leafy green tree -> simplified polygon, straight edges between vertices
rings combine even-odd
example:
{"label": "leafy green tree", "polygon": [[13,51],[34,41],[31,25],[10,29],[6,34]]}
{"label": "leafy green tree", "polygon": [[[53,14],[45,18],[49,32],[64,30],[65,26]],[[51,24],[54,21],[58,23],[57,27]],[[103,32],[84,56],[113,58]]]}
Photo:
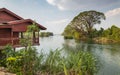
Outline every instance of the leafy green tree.
{"label": "leafy green tree", "polygon": [[92,36],[90,37],[98,37],[98,30],[96,29],[92,29],[92,33],[91,34]]}
{"label": "leafy green tree", "polygon": [[102,19],[105,20],[105,16],[104,13],[92,10],[90,11],[86,11],[82,12],[75,17],[71,22],[70,24],[72,28],[73,28],[77,31],[83,34],[84,35],[88,35],[88,37],[91,37],[91,33],[94,25],[99,24],[100,24]]}
{"label": "leafy green tree", "polygon": [[39,27],[35,24],[37,23],[33,23],[33,24],[28,26],[27,28],[27,32],[31,32],[40,31]]}
{"label": "leafy green tree", "polygon": [[75,36],[73,35],[75,31],[75,29],[74,29],[69,25],[67,25],[66,28],[65,28],[63,33],[61,34],[63,34],[65,39],[71,39]]}
{"label": "leafy green tree", "polygon": [[120,28],[116,27],[118,26],[113,25],[111,28],[111,33],[110,38],[116,40],[120,40]]}
{"label": "leafy green tree", "polygon": [[109,39],[116,41],[120,41],[120,28],[116,27],[118,26],[112,25],[111,28],[109,28],[103,31],[102,34],[103,37],[107,37]]}
{"label": "leafy green tree", "polygon": [[101,27],[100,30],[97,31],[96,29],[97,32],[96,37],[100,37],[103,36],[104,29]]}
{"label": "leafy green tree", "polygon": [[73,33],[73,31],[70,25],[67,25],[65,29],[64,30],[64,31],[63,35],[72,35]]}
{"label": "leafy green tree", "polygon": [[103,35],[102,33],[103,37],[109,37],[109,36],[111,33],[111,29],[109,28],[105,30],[104,29]]}

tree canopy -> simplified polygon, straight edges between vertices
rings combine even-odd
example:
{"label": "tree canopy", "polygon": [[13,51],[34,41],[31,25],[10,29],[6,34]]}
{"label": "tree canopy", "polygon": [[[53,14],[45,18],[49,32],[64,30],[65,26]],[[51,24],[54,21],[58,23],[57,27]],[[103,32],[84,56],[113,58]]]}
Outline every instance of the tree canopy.
{"label": "tree canopy", "polygon": [[91,36],[92,30],[94,25],[102,23],[101,22],[101,20],[105,20],[105,16],[104,13],[92,10],[90,11],[86,11],[82,12],[75,17],[74,18],[69,25],[74,29],[79,32],[83,34],[83,35],[87,35],[89,38]]}

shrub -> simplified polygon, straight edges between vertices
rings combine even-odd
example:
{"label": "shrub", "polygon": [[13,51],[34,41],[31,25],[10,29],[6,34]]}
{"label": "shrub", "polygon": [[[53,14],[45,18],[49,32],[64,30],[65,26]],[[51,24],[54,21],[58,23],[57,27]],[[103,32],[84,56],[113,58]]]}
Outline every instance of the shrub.
{"label": "shrub", "polygon": [[68,71],[68,75],[70,74],[75,75],[89,75],[87,74],[91,75],[95,75],[93,74],[96,73],[98,70],[98,65],[97,58],[96,58],[91,54],[87,52],[79,51],[78,52],[72,53],[72,52],[69,54],[68,55],[65,59],[64,62],[65,65],[67,70],[68,70],[67,73]]}
{"label": "shrub", "polygon": [[64,36],[64,39],[73,39],[73,36]]}
{"label": "shrub", "polygon": [[[7,65],[6,66],[10,72],[16,73],[18,75],[35,75],[39,74],[44,75],[48,74],[49,75],[86,75],[90,74],[88,75],[93,75],[98,71],[99,67],[98,63],[97,58],[92,55],[91,53],[87,52],[79,51],[75,52],[71,52],[65,55],[62,55],[62,50],[57,49],[53,51],[54,50],[50,51],[50,53],[49,54],[45,54],[42,52],[38,54],[37,50],[33,47],[29,46],[28,48],[27,46],[27,50],[23,49],[22,49],[18,51],[14,52],[12,49],[8,51],[9,50],[4,50],[4,52],[6,51],[6,57],[7,55],[5,62],[3,62]],[[8,49],[7,47],[6,49]]]}
{"label": "shrub", "polygon": [[21,50],[15,52],[13,49],[6,50],[9,48],[7,48],[4,50],[2,51],[6,54],[6,58],[3,60],[5,65],[6,65],[6,69],[7,67],[9,71],[17,74],[18,75],[33,75],[37,73],[39,71],[41,63],[43,58],[43,54],[42,53],[38,54],[36,50],[36,48],[29,46],[28,46],[26,51],[26,48],[21,49]]}

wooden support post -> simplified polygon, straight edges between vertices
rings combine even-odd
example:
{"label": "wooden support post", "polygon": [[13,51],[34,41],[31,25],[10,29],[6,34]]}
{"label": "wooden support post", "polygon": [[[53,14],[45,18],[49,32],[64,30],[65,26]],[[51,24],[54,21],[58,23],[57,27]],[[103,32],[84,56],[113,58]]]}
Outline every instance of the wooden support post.
{"label": "wooden support post", "polygon": [[38,39],[40,35],[39,34],[39,30],[38,33]]}
{"label": "wooden support post", "polygon": [[13,48],[14,52],[16,51],[15,47]]}
{"label": "wooden support post", "polygon": [[38,33],[38,43],[40,44],[39,38],[40,34],[39,36],[39,30]]}
{"label": "wooden support post", "polygon": [[34,31],[33,34],[33,38],[36,38],[35,33]]}
{"label": "wooden support post", "polygon": [[33,43],[36,43],[36,39],[35,32],[33,32]]}
{"label": "wooden support post", "polygon": [[23,36],[23,32],[21,32],[21,38],[25,38]]}

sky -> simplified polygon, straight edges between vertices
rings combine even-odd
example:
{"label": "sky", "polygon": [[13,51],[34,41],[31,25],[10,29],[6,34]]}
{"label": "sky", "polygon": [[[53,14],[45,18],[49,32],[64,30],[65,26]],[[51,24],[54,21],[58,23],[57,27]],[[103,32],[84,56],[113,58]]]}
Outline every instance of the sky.
{"label": "sky", "polygon": [[34,20],[38,23],[46,27],[48,29],[45,31],[53,32],[55,34],[61,34],[64,30],[64,29],[71,21],[71,20],[81,12],[85,11],[94,10],[105,13],[106,19],[105,21],[102,21],[102,23],[98,25],[95,25],[95,28],[99,29],[101,27],[105,28],[105,29],[111,26],[111,25],[115,25],[119,27],[120,27],[120,0],[0,0],[0,8],[6,8],[20,16],[24,18],[25,19],[29,19],[27,18]]}

